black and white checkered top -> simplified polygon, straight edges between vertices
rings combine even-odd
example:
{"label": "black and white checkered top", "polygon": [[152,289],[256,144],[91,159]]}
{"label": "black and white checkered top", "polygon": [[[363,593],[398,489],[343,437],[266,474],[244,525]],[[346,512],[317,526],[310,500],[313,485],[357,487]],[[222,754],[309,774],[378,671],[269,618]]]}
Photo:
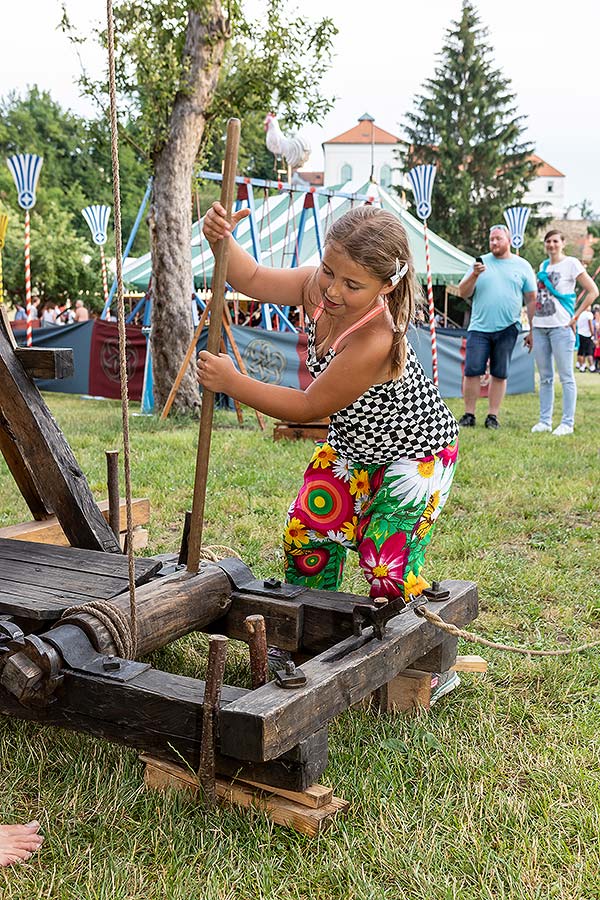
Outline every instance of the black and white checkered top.
{"label": "black and white checkered top", "polygon": [[[440,396],[438,390],[426,375],[412,346],[408,343],[405,368],[401,378],[374,385],[350,405],[331,415],[328,436],[328,443],[344,458],[369,464],[385,464],[401,458],[418,459],[431,455],[453,443],[458,437],[458,423]],[[322,311],[321,306],[307,326],[307,368],[314,379],[324,371],[335,356],[337,346],[346,335],[373,317],[369,314],[338,338],[321,359],[316,358],[315,341],[316,323]]]}

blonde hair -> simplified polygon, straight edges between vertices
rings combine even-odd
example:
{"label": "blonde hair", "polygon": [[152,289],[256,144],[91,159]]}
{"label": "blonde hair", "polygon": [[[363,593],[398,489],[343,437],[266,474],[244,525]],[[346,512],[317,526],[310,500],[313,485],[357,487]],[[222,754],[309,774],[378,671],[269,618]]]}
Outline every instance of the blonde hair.
{"label": "blonde hair", "polygon": [[387,304],[394,323],[394,331],[391,352],[391,366],[392,376],[395,380],[403,373],[406,359],[406,336],[410,323],[414,320],[416,307],[422,296],[421,289],[416,279],[413,260],[406,232],[399,219],[388,211],[368,205],[352,208],[331,225],[325,237],[325,245],[334,242],[340,246],[354,262],[362,266],[383,283],[389,283],[396,270],[396,260],[402,268],[406,262],[408,269],[391,292],[386,295]]}

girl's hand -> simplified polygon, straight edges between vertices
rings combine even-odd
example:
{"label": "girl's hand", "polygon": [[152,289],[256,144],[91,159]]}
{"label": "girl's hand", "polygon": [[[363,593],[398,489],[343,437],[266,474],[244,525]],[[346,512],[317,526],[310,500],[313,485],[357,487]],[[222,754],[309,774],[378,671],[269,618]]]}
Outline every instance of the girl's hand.
{"label": "girl's hand", "polygon": [[225,237],[229,236],[239,222],[251,214],[248,208],[241,209],[233,213],[231,226],[228,221],[226,211],[219,201],[215,201],[205,215],[202,230],[209,243],[213,244]]}
{"label": "girl's hand", "polygon": [[227,354],[221,353],[214,355],[205,350],[200,352],[197,363],[197,378],[199,383],[205,388],[214,392],[219,392],[230,393],[233,379],[236,373],[236,370],[231,359]]}

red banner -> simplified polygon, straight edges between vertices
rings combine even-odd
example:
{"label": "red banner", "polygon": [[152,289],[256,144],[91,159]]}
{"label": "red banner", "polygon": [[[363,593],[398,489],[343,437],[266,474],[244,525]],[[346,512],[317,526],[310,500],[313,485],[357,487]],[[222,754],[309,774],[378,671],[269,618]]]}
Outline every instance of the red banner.
{"label": "red banner", "polygon": [[[96,319],[93,325],[90,352],[89,393],[94,396],[100,396],[113,399],[120,399],[120,365],[118,327],[117,323]],[[129,399],[137,401],[141,401],[146,350],[146,339],[139,326],[126,326],[126,353]]]}

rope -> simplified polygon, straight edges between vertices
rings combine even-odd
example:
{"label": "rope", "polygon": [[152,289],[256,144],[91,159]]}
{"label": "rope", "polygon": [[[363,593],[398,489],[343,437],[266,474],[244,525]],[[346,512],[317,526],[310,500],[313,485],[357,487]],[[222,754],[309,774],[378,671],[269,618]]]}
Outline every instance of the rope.
{"label": "rope", "polygon": [[115,646],[118,656],[123,659],[132,659],[135,653],[129,621],[121,610],[108,601],[102,600],[95,600],[88,603],[67,608],[60,619],[68,618],[78,613],[88,614],[96,619],[104,625],[108,631]]}
{"label": "rope", "polygon": [[456,637],[494,649],[530,656],[545,657],[559,657],[583,652],[596,647],[600,646],[600,640],[563,650],[540,650],[513,646],[491,641],[471,632],[459,628],[453,624],[444,622],[439,615],[425,607],[420,607],[415,612],[443,631]]}
{"label": "rope", "polygon": [[234,557],[242,560],[242,556],[232,549],[224,545],[209,545],[207,546],[203,546],[200,551],[200,558],[212,562],[216,562],[225,557]]}
{"label": "rope", "polygon": [[127,370],[125,312],[123,293],[122,246],[119,161],[118,154],[118,133],[115,64],[115,38],[112,0],[107,0],[107,40],[108,46],[111,146],[113,181],[114,229],[116,251],[115,257],[116,267],[121,397],[122,423],[124,454],[125,495],[126,503],[128,572],[129,576],[130,617],[132,657],[135,657],[137,638],[137,622],[135,596],[135,562],[133,554],[133,525],[129,425],[128,381]]}

